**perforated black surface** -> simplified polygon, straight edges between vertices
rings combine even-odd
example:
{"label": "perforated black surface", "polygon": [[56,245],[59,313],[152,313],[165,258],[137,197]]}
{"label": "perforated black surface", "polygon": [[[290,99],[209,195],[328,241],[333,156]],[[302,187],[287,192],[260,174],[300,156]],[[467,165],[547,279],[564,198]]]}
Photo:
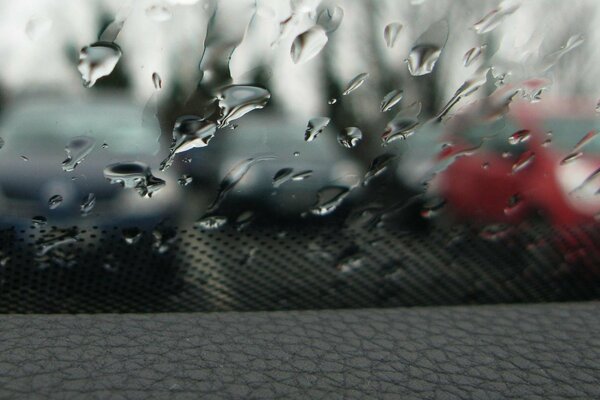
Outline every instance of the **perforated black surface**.
{"label": "perforated black surface", "polygon": [[[561,245],[560,235],[545,226],[525,224],[500,237],[484,238],[480,228],[454,226],[450,229],[435,227],[418,232],[411,232],[388,226],[374,229],[354,229],[332,219],[323,222],[291,225],[253,224],[240,231],[228,226],[216,231],[204,231],[194,228],[159,228],[154,232],[145,230],[137,244],[126,244],[120,226],[107,229],[92,227],[86,229],[45,227],[22,230],[9,229],[2,231],[0,245],[2,252],[0,272],[0,312],[38,313],[55,312],[144,312],[345,308],[512,302],[534,302],[594,299],[600,297],[599,273],[593,266],[598,264],[588,253],[580,260],[570,260]],[[77,240],[56,247],[44,255],[40,253],[43,243],[70,236]],[[578,240],[597,242],[597,231],[587,230]]]}

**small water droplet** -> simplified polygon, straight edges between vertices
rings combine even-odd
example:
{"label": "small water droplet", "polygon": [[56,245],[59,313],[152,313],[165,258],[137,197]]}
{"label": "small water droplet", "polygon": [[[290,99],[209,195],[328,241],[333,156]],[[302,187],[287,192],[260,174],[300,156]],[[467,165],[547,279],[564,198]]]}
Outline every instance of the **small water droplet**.
{"label": "small water droplet", "polygon": [[398,104],[402,100],[403,96],[403,90],[392,90],[385,95],[381,103],[380,108],[381,112],[386,112],[390,110]]}
{"label": "small water droplet", "polygon": [[331,118],[323,117],[316,117],[311,119],[308,123],[305,133],[305,141],[310,142],[316,139],[318,135],[322,132],[329,123]]}
{"label": "small water droplet", "polygon": [[153,85],[156,90],[158,90],[162,89],[162,79],[160,76],[157,72],[154,72],[152,75],[152,79]]}
{"label": "small water droplet", "polygon": [[496,8],[492,10],[477,22],[473,26],[473,30],[478,34],[483,34],[491,31],[497,27],[507,16],[515,12],[519,7],[517,3],[511,4],[512,2],[504,1]]}
{"label": "small water droplet", "polygon": [[344,13],[342,7],[336,6],[332,8],[327,8],[321,11],[318,16],[317,20],[317,24],[321,26],[327,33],[332,33],[337,30],[343,21]]}
{"label": "small water droplet", "polygon": [[159,22],[163,22],[171,19],[172,15],[170,10],[167,5],[163,4],[156,4],[148,7],[145,11],[146,16],[154,20]]}
{"label": "small water droplet", "polygon": [[28,160],[29,162],[29,158],[27,156],[23,155],[20,156],[20,157],[22,160],[27,162]]}
{"label": "small water droplet", "polygon": [[145,164],[141,162],[122,162],[108,165],[103,172],[105,178],[112,184],[118,184],[125,188],[131,189],[135,189],[138,194],[143,197],[151,197],[153,193],[157,192],[165,186],[165,181],[153,175],[150,168]]}
{"label": "small water droplet", "polygon": [[108,75],[112,72],[120,59],[122,54],[120,47],[112,42],[104,42],[100,41],[80,49],[78,68],[83,80],[83,85],[88,88],[92,87],[98,79]]}
{"label": "small water droplet", "polygon": [[240,231],[246,228],[254,219],[254,212],[250,211],[245,211],[238,215],[238,216],[235,221],[238,231]]}
{"label": "small water droplet", "polygon": [[362,133],[359,128],[355,127],[348,127],[343,130],[339,132],[337,137],[338,143],[347,148],[352,148],[356,147],[363,137]]}
{"label": "small water droplet", "polygon": [[360,73],[352,79],[351,79],[346,88],[343,92],[342,95],[347,95],[359,88],[365,81],[369,76],[369,74],[367,73]]}
{"label": "small water droplet", "polygon": [[342,186],[327,186],[317,191],[317,202],[309,211],[312,215],[321,216],[325,216],[333,213],[350,193],[350,188]]}
{"label": "small water droplet", "polygon": [[482,162],[482,167],[484,170],[488,170],[490,166],[490,163],[488,162],[484,162],[483,164]]}
{"label": "small water droplet", "polygon": [[529,140],[531,136],[531,132],[527,129],[523,129],[516,132],[511,135],[508,139],[508,143],[512,145],[516,145],[525,142]]}
{"label": "small water droplet", "polygon": [[373,179],[382,174],[387,170],[390,164],[396,157],[394,154],[384,153],[374,158],[370,165],[370,166],[363,179],[363,186],[367,186]]}
{"label": "small water droplet", "polygon": [[564,165],[572,162],[582,157],[583,153],[581,152],[577,152],[575,153],[571,153],[569,154],[560,161],[560,165]]}
{"label": "small water droplet", "polygon": [[300,156],[300,152],[296,151],[293,153],[294,158],[295,157],[299,157]]}
{"label": "small water droplet", "polygon": [[231,130],[235,130],[237,129],[239,125],[237,124],[231,124],[230,127]]}
{"label": "small water droplet", "polygon": [[224,127],[234,120],[238,119],[249,112],[257,109],[261,109],[265,107],[271,97],[270,92],[266,89],[258,86],[246,85],[229,85],[219,91],[216,95],[220,111],[220,115],[217,122],[220,127]]}
{"label": "small water droplet", "polygon": [[504,209],[504,214],[508,216],[509,216],[513,214],[519,209],[520,209],[523,202],[522,196],[519,194],[515,194],[509,198],[508,205]]}
{"label": "small water droplet", "polygon": [[96,197],[93,193],[89,193],[87,196],[82,199],[82,202],[80,206],[80,211],[82,216],[85,216],[89,214],[94,207],[96,203]]}
{"label": "small water droplet", "polygon": [[300,172],[293,175],[291,178],[292,181],[302,181],[309,178],[313,173],[313,171],[311,170],[307,170]]}
{"label": "small water droplet", "polygon": [[387,124],[384,132],[381,137],[384,144],[388,144],[398,139],[405,139],[413,134],[419,125],[419,121],[418,117],[421,112],[421,102],[416,102],[399,111],[393,119]]}
{"label": "small water droplet", "polygon": [[599,99],[596,104],[595,111],[596,113],[600,114],[600,99]]}
{"label": "small water droplet", "polygon": [[318,55],[325,46],[328,40],[326,32],[321,26],[316,25],[296,37],[293,42],[290,53],[294,64],[301,64],[306,62]]}
{"label": "small water droplet", "polygon": [[190,164],[192,162],[192,158],[190,157],[184,157],[183,159],[182,157],[182,162],[186,164]]}
{"label": "small water droplet", "polygon": [[189,175],[185,174],[184,174],[177,180],[178,184],[182,186],[186,186],[190,184],[193,180],[193,177]]}
{"label": "small water droplet", "polygon": [[227,217],[223,216],[213,215],[208,215],[210,216],[205,216],[195,222],[195,227],[205,230],[216,230],[222,228],[227,222]]}
{"label": "small water droplet", "polygon": [[280,186],[284,183],[288,181],[291,177],[293,173],[293,169],[291,168],[282,168],[274,175],[273,180],[273,186],[276,188]]}
{"label": "small water droplet", "polygon": [[387,47],[390,48],[394,47],[399,34],[403,27],[403,25],[397,22],[393,22],[385,26],[383,35]]}
{"label": "small water droplet", "polygon": [[493,224],[487,226],[480,232],[479,236],[484,239],[490,241],[497,241],[503,239],[511,233],[513,229],[510,225],[506,224]]}
{"label": "small water droplet", "polygon": [[42,216],[34,216],[31,221],[33,226],[37,228],[43,226],[47,224],[47,220],[46,217]]}
{"label": "small water droplet", "polygon": [[66,146],[65,150],[67,154],[67,158],[62,162],[62,169],[65,171],[70,172],[74,170],[85,158],[92,151],[95,146],[96,141],[92,138],[87,136],[79,136],[71,139]]}
{"label": "small water droplet", "polygon": [[131,227],[129,228],[125,228],[121,230],[124,241],[129,245],[132,245],[138,242],[142,236],[142,232],[139,228],[135,227]]}
{"label": "small water droplet", "polygon": [[52,195],[48,201],[48,205],[50,209],[55,209],[60,206],[63,201],[63,197],[60,195]]}
{"label": "small water droplet", "polygon": [[157,229],[152,232],[153,240],[153,245],[152,243],[153,250],[159,254],[165,254],[171,249],[171,245],[175,242],[176,238],[176,232],[172,230],[161,231]]}
{"label": "small water droplet", "polygon": [[414,43],[407,59],[407,63],[409,71],[412,76],[420,76],[428,74],[432,72],[441,54],[446,42],[448,35],[448,24],[444,19],[431,25],[428,30],[421,35]]}
{"label": "small water droplet", "polygon": [[336,98],[332,98],[328,100],[328,104],[331,105],[335,104],[337,103],[337,99]]}
{"label": "small water droplet", "polygon": [[106,149],[110,146],[106,143],[103,143],[101,147],[104,149]]}
{"label": "small water droplet", "polygon": [[484,48],[485,50],[486,44],[472,48],[466,52],[463,58],[463,63],[465,67],[469,67],[473,62],[480,58],[480,57],[483,53]]}
{"label": "small water droplet", "polygon": [[535,153],[531,151],[526,151],[521,154],[515,163],[512,167],[512,172],[513,174],[517,173],[521,171],[530,165],[533,161],[535,157]]}
{"label": "small water droplet", "polygon": [[26,34],[31,41],[36,41],[42,38],[49,33],[52,28],[53,24],[52,20],[46,17],[42,16],[35,16],[30,19],[27,23],[25,29]]}

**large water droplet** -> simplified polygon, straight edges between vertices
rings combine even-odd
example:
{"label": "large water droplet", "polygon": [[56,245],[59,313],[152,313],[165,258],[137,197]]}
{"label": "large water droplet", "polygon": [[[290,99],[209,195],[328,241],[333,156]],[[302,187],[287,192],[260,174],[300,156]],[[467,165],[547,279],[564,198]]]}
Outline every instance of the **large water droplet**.
{"label": "large water droplet", "polygon": [[326,117],[316,117],[311,119],[308,123],[307,128],[305,132],[305,141],[310,142],[316,139],[317,137],[325,128],[330,122],[330,118]]}
{"label": "large water droplet", "polygon": [[84,86],[89,88],[93,86],[99,78],[109,75],[114,69],[120,59],[122,53],[120,47],[114,43],[110,42],[97,42],[81,49],[79,57],[78,69],[82,77]]}
{"label": "large water droplet", "polygon": [[465,67],[468,67],[482,55],[486,45],[481,45],[483,46],[478,46],[472,48],[466,52],[463,58],[463,62]]}
{"label": "large water droplet", "polygon": [[387,112],[397,105],[402,99],[403,95],[403,90],[392,90],[384,96],[379,109],[383,112]]}
{"label": "large water droplet", "polygon": [[393,22],[385,26],[383,36],[384,34],[384,39],[387,47],[390,48],[394,47],[394,46],[399,34],[403,27],[403,25],[397,22]]}
{"label": "large water droplet", "polygon": [[292,61],[296,64],[304,63],[318,55],[327,43],[328,39],[325,29],[317,25],[304,32],[296,37],[292,44],[291,53]]}
{"label": "large water droplet", "polygon": [[55,209],[61,205],[63,201],[63,197],[60,195],[52,195],[48,201],[48,205],[50,209]]}
{"label": "large water droplet", "polygon": [[504,1],[496,8],[491,11],[487,14],[480,20],[473,25],[473,28],[477,34],[483,34],[491,31],[497,27],[507,16],[515,12],[519,8],[519,4]]}
{"label": "large water droplet", "polygon": [[148,7],[145,11],[146,16],[156,21],[161,22],[171,19],[172,15],[170,10],[167,5],[163,4],[156,4]]}
{"label": "large water droplet", "polygon": [[363,182],[364,187],[369,184],[371,180],[372,180],[383,173],[387,170],[390,164],[396,157],[395,155],[387,153],[378,156],[372,161],[370,166],[364,177]]}
{"label": "large water droplet", "polygon": [[270,94],[268,90],[257,86],[245,85],[229,85],[219,91],[216,95],[220,111],[220,116],[218,121],[219,127],[227,126],[230,122],[239,118],[251,111],[264,108],[270,98]]}
{"label": "large water droplet", "polygon": [[39,40],[47,34],[52,28],[53,23],[51,19],[43,16],[35,16],[30,19],[27,23],[25,29],[26,34],[30,40],[35,41]]}
{"label": "large water droplet", "polygon": [[90,193],[85,197],[83,198],[81,203],[80,206],[80,211],[82,216],[86,216],[89,214],[96,204],[96,197],[94,193]]}
{"label": "large water droplet", "polygon": [[135,189],[138,194],[143,197],[146,196],[151,197],[153,193],[157,192],[165,186],[165,181],[152,175],[151,169],[145,164],[141,162],[121,162],[108,165],[103,172],[105,178],[112,184],[118,184],[125,188]]}
{"label": "large water droplet", "polygon": [[199,148],[207,146],[214,136],[217,129],[216,123],[197,116],[186,115],[177,118],[173,131],[173,140],[167,158],[163,160],[160,166],[161,171],[165,170],[171,166],[175,158],[175,155],[189,150],[195,148]]}
{"label": "large water droplet", "polygon": [[293,173],[293,169],[291,168],[282,168],[274,175],[273,180],[273,186],[276,188],[280,186],[284,183],[291,179],[291,177]]}
{"label": "large water droplet", "polygon": [[85,158],[94,148],[96,142],[94,138],[86,136],[79,136],[71,139],[65,148],[67,154],[67,158],[63,161],[62,166],[62,170],[69,172],[74,170]]}
{"label": "large water droplet", "polygon": [[158,90],[162,89],[162,79],[160,76],[157,72],[154,72],[152,75],[152,79],[153,85],[156,90]]}
{"label": "large water droplet", "polygon": [[358,144],[362,139],[363,135],[359,128],[355,127],[347,127],[338,133],[337,139],[340,144],[345,147],[349,148],[353,148],[358,145]]}
{"label": "large water droplet", "polygon": [[327,33],[331,33],[337,30],[343,21],[344,13],[342,8],[336,5],[333,9],[327,8],[321,11],[318,16],[317,20],[317,24],[321,26]]}
{"label": "large water droplet", "polygon": [[343,92],[342,95],[347,95],[349,94],[360,87],[365,81],[369,76],[369,74],[367,73],[360,73],[352,79],[349,82],[346,88]]}
{"label": "large water droplet", "polygon": [[410,74],[414,76],[420,76],[428,74],[432,72],[438,60],[445,45],[448,35],[448,24],[444,19],[431,25],[428,30],[421,35],[414,43],[408,56],[407,63]]}
{"label": "large water droplet", "polygon": [[419,121],[418,117],[421,112],[421,102],[416,102],[399,111],[393,119],[386,125],[386,129],[382,135],[382,141],[387,144],[399,139],[405,139],[413,134],[419,125]]}
{"label": "large water droplet", "polygon": [[318,216],[324,216],[333,213],[350,193],[350,188],[341,186],[326,186],[318,191],[316,204],[309,210],[311,214]]}

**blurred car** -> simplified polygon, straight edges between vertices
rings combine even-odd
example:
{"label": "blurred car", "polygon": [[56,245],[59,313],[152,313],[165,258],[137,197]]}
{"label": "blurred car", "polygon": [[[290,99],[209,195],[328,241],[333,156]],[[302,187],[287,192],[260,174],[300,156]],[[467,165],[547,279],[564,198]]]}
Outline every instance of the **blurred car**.
{"label": "blurred car", "polygon": [[[162,177],[168,183],[151,198],[143,198],[136,192],[108,182],[103,173],[105,166],[114,163],[132,161],[145,163],[155,171],[159,161],[159,131],[143,125],[141,108],[116,95],[105,95],[83,99],[52,97],[32,97],[22,100],[6,110],[0,122],[0,136],[4,144],[0,161],[0,220],[4,226],[30,226],[35,216],[37,222],[47,221],[58,226],[115,225],[151,226],[172,215],[181,197],[176,184],[175,170]],[[71,145],[69,152],[64,150]]]}

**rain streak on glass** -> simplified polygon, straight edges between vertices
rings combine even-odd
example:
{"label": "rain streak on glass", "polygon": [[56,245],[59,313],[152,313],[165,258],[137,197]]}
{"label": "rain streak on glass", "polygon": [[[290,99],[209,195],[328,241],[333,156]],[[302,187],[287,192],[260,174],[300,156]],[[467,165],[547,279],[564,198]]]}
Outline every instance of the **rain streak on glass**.
{"label": "rain streak on glass", "polygon": [[156,4],[148,7],[145,11],[146,16],[156,21],[161,22],[171,19],[172,15],[170,10],[167,5],[163,4]]}
{"label": "rain streak on glass", "polygon": [[240,118],[251,111],[264,108],[268,102],[271,96],[268,90],[262,87],[247,85],[229,85],[219,91],[216,95],[220,111],[220,115],[217,122],[220,127],[224,127],[234,120]]}
{"label": "rain streak on glass", "polygon": [[403,90],[393,90],[385,95],[381,103],[380,108],[381,112],[387,112],[393,108],[402,100],[403,96]]}
{"label": "rain streak on glass", "polygon": [[360,73],[351,80],[350,81],[347,86],[345,90],[343,91],[342,95],[347,95],[349,94],[360,87],[365,81],[369,76],[369,74],[367,73]]}
{"label": "rain streak on glass", "polygon": [[117,184],[128,189],[135,189],[138,194],[142,197],[150,197],[165,186],[165,181],[152,175],[151,169],[145,164],[141,162],[122,162],[108,165],[103,172],[105,178],[112,184]]}
{"label": "rain streak on glass", "polygon": [[32,41],[36,41],[41,39],[51,31],[53,25],[53,21],[47,17],[41,16],[35,16],[30,18],[25,27],[25,32],[28,38]]}
{"label": "rain streak on glass", "polygon": [[311,119],[308,123],[307,128],[305,132],[305,141],[310,142],[316,139],[319,134],[322,133],[325,128],[330,122],[330,118],[326,117],[316,117]]}
{"label": "rain streak on glass", "polygon": [[317,20],[317,24],[321,26],[327,33],[331,33],[337,30],[341,24],[344,16],[344,12],[342,8],[336,5],[333,9],[327,8],[321,11],[318,16]]}
{"label": "rain streak on glass", "polygon": [[403,25],[397,22],[393,22],[385,26],[383,35],[387,48],[393,48],[395,44],[399,34],[403,27]]}
{"label": "rain streak on glass", "polygon": [[323,27],[317,25],[297,36],[293,41],[290,52],[292,60],[295,64],[301,64],[310,60],[320,53],[327,43],[328,41],[327,33]]}
{"label": "rain streak on glass", "polygon": [[338,133],[337,141],[343,146],[347,148],[352,148],[356,147],[363,137],[362,133],[359,128],[355,127],[347,127]]}
{"label": "rain streak on glass", "polygon": [[82,216],[85,216],[89,214],[96,204],[96,197],[94,193],[90,193],[85,197],[83,198],[81,203],[80,206],[80,211]]}
{"label": "rain streak on glass", "polygon": [[152,75],[152,79],[153,85],[156,90],[158,90],[162,89],[162,80],[160,76],[157,72],[154,72]]}
{"label": "rain streak on glass", "polygon": [[437,62],[446,43],[448,35],[448,23],[444,20],[440,20],[432,25],[416,40],[411,49],[407,59],[407,63],[409,71],[412,76],[420,76],[428,74],[432,72]]}
{"label": "rain streak on glass", "polygon": [[50,210],[55,209],[61,205],[63,201],[63,197],[60,195],[54,195],[50,197],[48,201],[48,206]]}
{"label": "rain streak on glass", "polygon": [[500,25],[501,22],[509,15],[515,12],[520,6],[513,1],[504,1],[496,8],[491,11],[473,25],[473,30],[478,34],[483,34],[491,31]]}
{"label": "rain streak on glass", "polygon": [[119,46],[112,42],[99,41],[83,48],[80,50],[78,68],[83,80],[84,87],[90,88],[95,84],[97,80],[110,74],[114,69],[121,57],[122,53]]}
{"label": "rain streak on glass", "polygon": [[93,138],[86,136],[79,136],[71,139],[65,148],[67,154],[67,158],[63,161],[62,166],[62,170],[69,172],[74,170],[85,158],[94,149],[96,142]]}

